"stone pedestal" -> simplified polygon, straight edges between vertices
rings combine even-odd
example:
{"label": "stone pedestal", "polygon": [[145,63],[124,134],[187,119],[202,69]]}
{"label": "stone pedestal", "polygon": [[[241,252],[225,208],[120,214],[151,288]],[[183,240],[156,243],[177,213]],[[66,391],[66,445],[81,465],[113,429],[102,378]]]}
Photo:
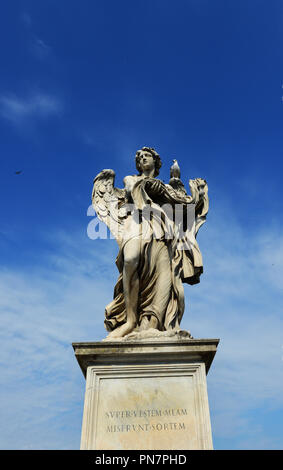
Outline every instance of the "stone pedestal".
{"label": "stone pedestal", "polygon": [[215,339],[166,339],[166,341],[152,340],[129,342],[111,342],[73,343],[75,354],[86,380],[86,386],[81,443],[81,449],[111,450],[170,450],[213,449],[207,392],[206,376],[215,354],[219,340]]}

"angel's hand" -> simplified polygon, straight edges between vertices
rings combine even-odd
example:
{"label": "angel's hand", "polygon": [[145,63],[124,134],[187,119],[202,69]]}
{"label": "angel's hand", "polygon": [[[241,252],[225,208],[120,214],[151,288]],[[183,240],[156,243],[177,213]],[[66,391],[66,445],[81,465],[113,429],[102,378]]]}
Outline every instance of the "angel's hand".
{"label": "angel's hand", "polygon": [[155,195],[159,195],[163,193],[164,192],[164,188],[163,183],[159,180],[157,179],[153,181],[148,181],[148,185],[150,193],[154,194]]}
{"label": "angel's hand", "polygon": [[194,181],[196,181],[197,185],[198,188],[202,188],[206,185],[206,181],[205,180],[201,178],[198,178]]}

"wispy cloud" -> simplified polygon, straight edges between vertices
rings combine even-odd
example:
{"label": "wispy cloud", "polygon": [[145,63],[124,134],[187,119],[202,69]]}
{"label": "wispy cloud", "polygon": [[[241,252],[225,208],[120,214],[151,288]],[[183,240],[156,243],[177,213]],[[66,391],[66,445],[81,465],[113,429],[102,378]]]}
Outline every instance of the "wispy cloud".
{"label": "wispy cloud", "polygon": [[283,404],[283,362],[282,358],[283,332],[282,308],[283,304],[283,262],[282,249],[283,237],[278,226],[269,226],[266,230],[252,233],[247,233],[232,216],[226,215],[226,222],[212,214],[201,234],[200,244],[204,257],[204,272],[200,285],[187,289],[187,317],[185,314],[183,326],[189,328],[195,337],[220,337],[220,344],[208,378],[209,394],[212,416],[212,423],[215,440],[228,448],[243,448],[243,443],[252,428],[254,439],[249,439],[250,448],[256,445],[256,441],[266,443],[270,441],[264,422],[253,416],[254,411],[262,408],[282,410]]}
{"label": "wispy cloud", "polygon": [[30,49],[33,55],[37,58],[41,60],[45,59],[50,55],[51,51],[51,47],[43,40],[38,37],[34,36],[30,42]]}
{"label": "wispy cloud", "polygon": [[[1,342],[6,351],[1,354],[0,365],[1,372],[0,401],[1,414],[0,433],[2,437],[0,445],[2,449],[30,449],[79,448],[83,401],[84,381],[73,353],[71,345],[72,341],[86,341],[99,340],[107,336],[103,325],[104,307],[111,297],[113,288],[112,282],[108,283],[101,276],[101,271],[105,275],[109,263],[102,259],[100,246],[94,244],[84,237],[72,238],[66,234],[57,234],[52,256],[42,255],[41,263],[31,270],[1,269],[0,280]],[[85,243],[89,250],[84,253]],[[13,367],[9,366],[13,356]],[[104,253],[109,252],[105,245]]]}
{"label": "wispy cloud", "polygon": [[0,95],[0,113],[1,117],[15,124],[23,123],[25,121],[29,121],[35,118],[43,119],[52,116],[58,116],[62,113],[63,107],[62,102],[53,96],[42,92],[37,92],[31,94],[26,97],[21,97],[15,94],[10,93]]}
{"label": "wispy cloud", "polygon": [[30,28],[32,24],[32,20],[30,14],[28,12],[24,12],[20,15],[20,19],[21,21],[28,30]]}
{"label": "wispy cloud", "polygon": [[29,46],[29,50],[37,59],[44,60],[49,55],[51,51],[51,47],[47,44],[46,40],[44,40],[36,34],[34,33],[32,25],[32,19],[30,14],[24,11],[20,16],[21,21],[24,26],[27,33],[27,39]]}
{"label": "wispy cloud", "polygon": [[[0,273],[0,306],[2,323],[1,386],[2,426],[2,448],[74,448],[79,447],[84,390],[84,380],[76,362],[70,345],[72,341],[98,341],[107,335],[103,323],[105,305],[112,299],[113,289],[118,273],[114,263],[117,250],[116,242],[108,240],[91,241],[84,235],[62,233],[49,235],[48,243],[53,242],[52,254],[41,255],[41,262],[31,270],[2,269]],[[273,230],[274,236],[267,232],[247,236],[236,221],[231,218],[226,223],[212,214],[200,234],[199,243],[204,256],[205,271],[200,284],[196,286],[186,286],[186,309],[181,328],[190,330],[194,337],[220,337],[220,345],[208,377],[208,388],[214,438],[217,448],[233,443],[233,448],[255,448],[257,442],[269,448],[272,441],[264,422],[252,414],[258,409],[280,410],[283,405],[283,348],[282,290],[276,278],[272,276],[275,259],[278,272],[282,274],[283,260],[276,254],[283,241],[280,231]],[[18,400],[19,388],[25,391]],[[13,357],[13,367],[7,367]],[[252,427],[254,439],[249,436]]]}

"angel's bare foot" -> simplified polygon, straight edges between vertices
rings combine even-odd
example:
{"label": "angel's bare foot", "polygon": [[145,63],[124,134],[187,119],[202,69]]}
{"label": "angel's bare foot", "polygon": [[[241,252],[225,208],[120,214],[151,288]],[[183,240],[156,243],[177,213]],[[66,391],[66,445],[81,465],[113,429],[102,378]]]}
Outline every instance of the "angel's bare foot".
{"label": "angel's bare foot", "polygon": [[109,334],[106,339],[106,340],[110,340],[114,338],[118,338],[123,337],[128,334],[132,332],[136,325],[135,326],[135,322],[129,321],[126,322],[126,323],[118,327],[110,333]]}

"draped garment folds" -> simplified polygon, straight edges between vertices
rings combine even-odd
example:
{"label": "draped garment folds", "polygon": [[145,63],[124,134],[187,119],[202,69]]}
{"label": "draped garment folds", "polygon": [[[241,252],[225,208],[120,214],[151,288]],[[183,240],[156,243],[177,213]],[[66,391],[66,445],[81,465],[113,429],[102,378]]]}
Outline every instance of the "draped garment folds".
{"label": "draped garment folds", "polygon": [[[138,268],[139,286],[139,295],[137,313],[139,323],[144,315],[154,315],[158,320],[158,330],[178,330],[184,311],[184,292],[183,283],[196,284],[203,270],[202,257],[195,237],[199,228],[204,222],[208,210],[207,187],[205,181],[201,194],[198,188],[197,180],[191,180],[190,184],[192,196],[182,196],[171,187],[161,182],[162,191],[155,194],[151,189],[151,185],[156,179],[134,175],[127,178],[133,178],[133,187],[131,194],[134,209],[129,214],[126,219],[123,231],[123,236],[116,262],[120,274],[114,290],[114,300],[105,307],[105,327],[109,332],[126,322],[126,313],[123,289],[123,250],[127,242],[136,237],[140,242],[140,256]],[[180,219],[182,227],[176,221],[177,209],[183,214]]]}

